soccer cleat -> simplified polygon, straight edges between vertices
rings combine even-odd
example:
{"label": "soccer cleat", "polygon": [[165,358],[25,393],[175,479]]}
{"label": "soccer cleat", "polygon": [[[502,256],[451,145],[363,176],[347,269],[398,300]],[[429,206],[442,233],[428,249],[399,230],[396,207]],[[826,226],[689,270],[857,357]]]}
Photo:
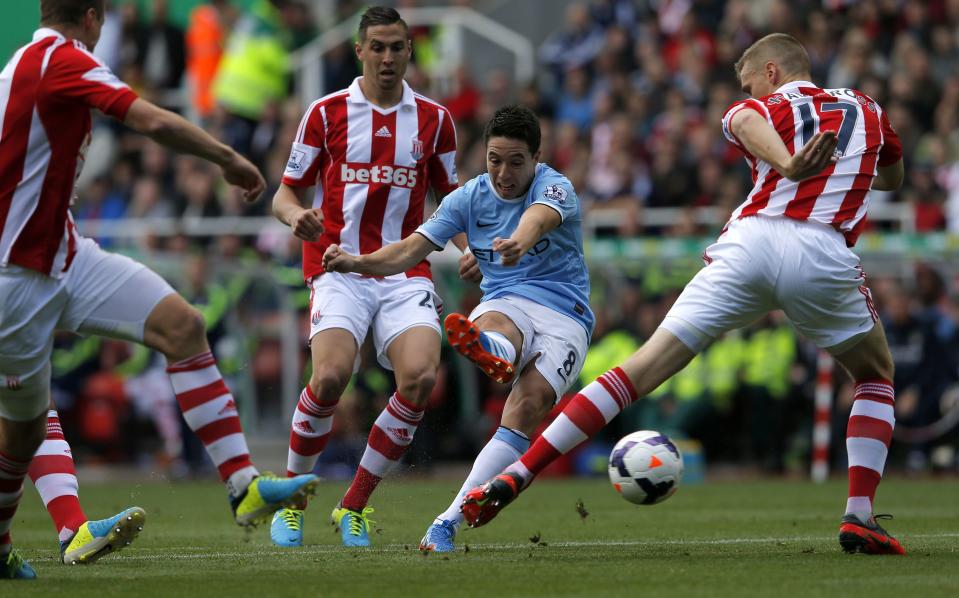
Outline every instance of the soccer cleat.
{"label": "soccer cleat", "polygon": [[455,552],[455,547],[453,543],[457,530],[456,526],[453,522],[445,520],[438,524],[432,523],[421,540],[419,547],[420,551],[447,552]]}
{"label": "soccer cleat", "polygon": [[866,554],[883,554],[904,555],[905,551],[901,544],[874,521],[878,518],[891,519],[892,515],[876,515],[864,523],[855,515],[849,514],[842,517],[840,526],[839,541],[844,551],[848,553],[860,552]]}
{"label": "soccer cleat", "polygon": [[271,539],[275,545],[283,547],[302,547],[304,514],[303,510],[287,508],[283,508],[275,512],[273,518],[271,526]]}
{"label": "soccer cleat", "polygon": [[489,522],[506,506],[516,498],[522,488],[522,481],[517,475],[510,473],[501,473],[486,483],[467,492],[460,509],[466,521],[470,527],[479,527]]}
{"label": "soccer cleat", "polygon": [[110,518],[84,522],[70,540],[61,542],[61,559],[64,564],[91,564],[104,556],[129,546],[143,529],[146,516],[145,511],[139,507],[131,507]]}
{"label": "soccer cleat", "polygon": [[371,543],[369,535],[371,521],[367,516],[375,510],[371,507],[366,507],[360,512],[347,509],[337,504],[331,514],[331,522],[340,533],[343,545],[349,547],[369,547]]}
{"label": "soccer cleat", "polygon": [[306,502],[309,496],[314,495],[320,478],[312,474],[304,474],[289,478],[283,478],[270,474],[264,474],[255,478],[241,495],[230,500],[236,523],[241,526],[255,525],[263,521],[272,513],[282,508],[296,508]]}
{"label": "soccer cleat", "polygon": [[449,343],[457,352],[473,362],[486,374],[495,381],[501,383],[508,383],[512,381],[515,373],[513,364],[485,350],[480,341],[480,332],[477,326],[466,317],[460,314],[452,313],[445,318],[444,323]]}
{"label": "soccer cleat", "polygon": [[0,557],[0,579],[8,579],[33,580],[37,578],[35,571],[31,566],[16,550],[12,550],[6,557]]}

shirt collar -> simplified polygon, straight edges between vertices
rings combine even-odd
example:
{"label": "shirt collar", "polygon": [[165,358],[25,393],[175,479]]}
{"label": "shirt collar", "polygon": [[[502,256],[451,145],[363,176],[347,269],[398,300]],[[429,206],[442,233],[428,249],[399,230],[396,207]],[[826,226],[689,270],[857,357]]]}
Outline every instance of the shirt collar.
{"label": "shirt collar", "polygon": [[773,94],[793,92],[802,87],[811,88],[818,88],[815,84],[811,82],[802,80],[797,80],[786,83],[773,92]]}
{"label": "shirt collar", "polygon": [[[348,98],[350,102],[356,103],[373,105],[364,95],[360,85],[361,77],[356,77],[348,89],[349,93]],[[391,111],[399,107],[407,106],[415,108],[416,102],[413,91],[405,81],[401,81],[403,88],[403,93],[400,103],[384,110]]]}
{"label": "shirt collar", "polygon": [[[56,37],[60,39],[66,39],[63,34],[51,28],[45,27],[41,27],[34,32],[32,41],[36,42],[48,37]],[[72,40],[79,45],[84,49],[88,49],[83,43],[78,40]]]}

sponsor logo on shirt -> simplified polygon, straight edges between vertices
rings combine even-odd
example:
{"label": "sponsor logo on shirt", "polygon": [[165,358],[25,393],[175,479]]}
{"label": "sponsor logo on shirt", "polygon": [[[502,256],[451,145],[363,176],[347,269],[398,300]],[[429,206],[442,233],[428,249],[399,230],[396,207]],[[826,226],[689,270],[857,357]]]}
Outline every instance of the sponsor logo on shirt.
{"label": "sponsor logo on shirt", "polygon": [[416,169],[399,166],[387,165],[363,165],[343,163],[340,170],[340,179],[341,183],[381,184],[412,189],[416,186],[418,173]]}
{"label": "sponsor logo on shirt", "polygon": [[[491,248],[484,249],[470,246],[470,248],[477,260],[491,263],[497,260],[497,253]],[[551,244],[549,238],[542,238],[531,249],[526,252],[526,255],[536,258],[548,250]]]}
{"label": "sponsor logo on shirt", "polygon": [[567,197],[567,192],[563,187],[556,185],[548,185],[543,194],[546,199],[554,201],[561,204],[565,204]]}

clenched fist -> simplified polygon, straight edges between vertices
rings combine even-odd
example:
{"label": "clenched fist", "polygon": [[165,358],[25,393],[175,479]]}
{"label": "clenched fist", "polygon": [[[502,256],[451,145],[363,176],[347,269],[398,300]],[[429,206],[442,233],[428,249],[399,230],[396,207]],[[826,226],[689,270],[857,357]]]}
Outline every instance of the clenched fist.
{"label": "clenched fist", "polygon": [[305,241],[314,242],[318,240],[324,229],[322,209],[305,209],[300,212],[289,222],[294,236]]}
{"label": "clenched fist", "polygon": [[326,250],[323,257],[323,267],[326,272],[341,272],[346,273],[355,271],[357,259],[356,257],[345,252],[337,244],[332,244]]}

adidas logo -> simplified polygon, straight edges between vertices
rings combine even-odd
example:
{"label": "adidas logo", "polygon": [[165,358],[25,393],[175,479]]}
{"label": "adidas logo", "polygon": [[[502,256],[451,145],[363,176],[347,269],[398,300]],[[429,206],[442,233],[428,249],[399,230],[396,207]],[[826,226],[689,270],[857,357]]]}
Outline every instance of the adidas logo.
{"label": "adidas logo", "polygon": [[388,432],[400,440],[408,442],[411,441],[411,437],[407,429],[408,428],[387,428]]}
{"label": "adidas logo", "polygon": [[304,420],[294,424],[294,428],[303,433],[308,434],[315,434],[316,432],[308,420]]}
{"label": "adidas logo", "polygon": [[228,413],[233,414],[237,412],[235,403],[233,399],[230,399],[218,413],[221,416]]}
{"label": "adidas logo", "polygon": [[382,137],[389,138],[393,136],[390,131],[386,125],[383,125],[375,134],[376,137]]}

